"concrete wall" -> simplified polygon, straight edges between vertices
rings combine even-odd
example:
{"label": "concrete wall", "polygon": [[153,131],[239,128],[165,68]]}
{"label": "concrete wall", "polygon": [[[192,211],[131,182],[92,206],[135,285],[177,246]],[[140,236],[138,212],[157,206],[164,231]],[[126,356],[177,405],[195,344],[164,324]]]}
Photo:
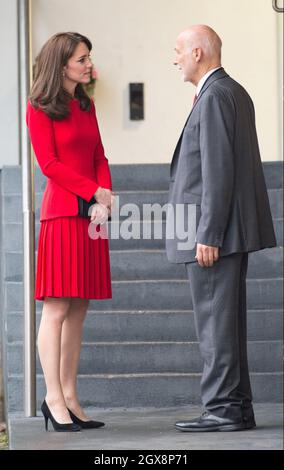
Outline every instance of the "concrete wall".
{"label": "concrete wall", "polygon": [[[192,85],[182,83],[178,72],[172,65],[175,36],[188,25],[200,22],[210,24],[223,38],[223,64],[227,71],[247,88],[255,103],[262,160],[280,160],[283,154],[283,141],[282,137],[283,121],[282,99],[283,43],[283,14],[278,14],[272,9],[271,0],[149,0],[82,0],[78,2],[70,0],[33,0],[33,49],[35,55],[48,37],[58,31],[77,30],[90,36],[94,44],[94,59],[99,75],[96,90],[96,101],[101,130],[107,154],[112,163],[165,163],[170,161],[172,152],[191,105],[194,89]],[[17,0],[0,0],[0,43],[3,68],[0,77],[0,166],[19,164],[18,53]],[[138,122],[128,121],[128,82],[141,81],[145,83],[145,120]]]}
{"label": "concrete wall", "polygon": [[4,165],[14,165],[19,163],[19,124],[18,119],[19,115],[18,102],[18,36],[17,13],[17,0],[0,0],[0,40],[1,62],[0,85],[0,140],[1,144],[0,149],[0,168]]}
{"label": "concrete wall", "polygon": [[[3,317],[4,305],[4,293],[3,270],[3,251],[2,246],[3,248],[2,239],[2,223],[3,217],[1,200],[0,203],[0,308],[1,306],[0,313],[0,424],[4,419],[4,386],[3,379],[4,375],[3,370],[3,363],[4,349],[3,345],[4,341],[3,326],[4,321]],[[0,194],[2,197],[2,174],[0,168]]]}
{"label": "concrete wall", "polygon": [[[178,72],[172,64],[176,35],[190,24],[203,23],[211,25],[223,38],[223,64],[228,73],[245,86],[255,102],[260,146],[263,160],[277,160],[282,158],[281,141],[282,118],[281,113],[282,68],[281,39],[283,32],[283,16],[274,11],[270,0],[119,0],[82,0],[78,2],[67,0],[33,0],[33,34],[34,54],[38,51],[49,36],[58,31],[77,30],[89,36],[94,44],[94,59],[99,75],[96,91],[96,100],[102,135],[106,150],[112,163],[157,163],[170,161],[172,152],[191,105],[194,92],[193,86],[183,83]],[[145,83],[145,121],[131,122],[128,118],[128,82],[141,81]]]}

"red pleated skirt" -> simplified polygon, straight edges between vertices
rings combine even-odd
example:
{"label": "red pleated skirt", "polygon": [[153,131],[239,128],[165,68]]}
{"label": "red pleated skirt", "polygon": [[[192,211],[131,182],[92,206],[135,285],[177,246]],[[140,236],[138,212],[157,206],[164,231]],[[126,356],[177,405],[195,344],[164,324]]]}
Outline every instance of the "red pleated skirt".
{"label": "red pleated skirt", "polygon": [[88,234],[89,219],[75,216],[70,216],[41,221],[39,237],[35,289],[35,299],[42,300],[46,297],[77,297],[87,299],[106,299],[112,297],[108,239],[99,238],[93,239]]}

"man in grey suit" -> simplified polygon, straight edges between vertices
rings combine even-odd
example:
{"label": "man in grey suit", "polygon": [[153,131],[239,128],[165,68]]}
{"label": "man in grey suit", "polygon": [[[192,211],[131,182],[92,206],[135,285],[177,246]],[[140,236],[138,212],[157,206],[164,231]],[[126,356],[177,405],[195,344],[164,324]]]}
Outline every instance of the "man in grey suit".
{"label": "man in grey suit", "polygon": [[[205,412],[195,420],[177,422],[175,426],[179,431],[232,431],[254,428],[255,424],[247,359],[246,334],[246,280],[248,253],[276,245],[270,209],[257,140],[253,102],[244,88],[230,77],[221,66],[221,39],[209,26],[196,25],[181,33],[177,38],[175,63],[182,72],[184,81],[188,81],[196,85],[196,95],[193,107],[183,129],[172,159],[169,204],[173,209],[182,204],[187,209],[189,205],[195,208],[195,212],[185,210],[188,215],[187,224],[196,224],[194,244],[185,250],[177,235],[167,238],[166,244],[168,260],[174,263],[185,263],[189,278],[197,333],[204,366],[201,382],[201,395]],[[171,216],[167,221],[167,232],[171,231],[175,219]]]}

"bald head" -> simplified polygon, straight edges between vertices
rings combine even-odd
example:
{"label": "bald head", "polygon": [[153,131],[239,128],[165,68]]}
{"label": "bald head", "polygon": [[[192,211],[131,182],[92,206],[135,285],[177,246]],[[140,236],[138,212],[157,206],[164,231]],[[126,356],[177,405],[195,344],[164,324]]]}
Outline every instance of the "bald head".
{"label": "bald head", "polygon": [[217,34],[213,29],[206,25],[194,25],[182,32],[178,37],[183,39],[190,49],[195,49],[199,48],[203,51],[204,59],[207,61],[218,61],[220,66],[221,58],[221,52],[222,42],[220,38]]}
{"label": "bald head", "polygon": [[183,77],[184,81],[189,81],[196,85],[201,78],[203,76],[209,71],[221,66],[221,52],[222,42],[220,38],[214,30],[208,26],[204,25],[194,25],[180,33],[177,39],[175,48],[176,52],[176,56],[174,64],[179,66],[179,68],[183,73]]}

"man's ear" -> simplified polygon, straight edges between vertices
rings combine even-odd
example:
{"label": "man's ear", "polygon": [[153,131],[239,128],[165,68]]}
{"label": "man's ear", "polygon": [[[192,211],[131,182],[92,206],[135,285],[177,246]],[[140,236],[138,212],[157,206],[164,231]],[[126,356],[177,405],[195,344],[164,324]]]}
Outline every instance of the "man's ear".
{"label": "man's ear", "polygon": [[195,60],[197,63],[201,60],[202,56],[202,50],[201,48],[197,48],[195,49],[194,50],[195,56]]}

